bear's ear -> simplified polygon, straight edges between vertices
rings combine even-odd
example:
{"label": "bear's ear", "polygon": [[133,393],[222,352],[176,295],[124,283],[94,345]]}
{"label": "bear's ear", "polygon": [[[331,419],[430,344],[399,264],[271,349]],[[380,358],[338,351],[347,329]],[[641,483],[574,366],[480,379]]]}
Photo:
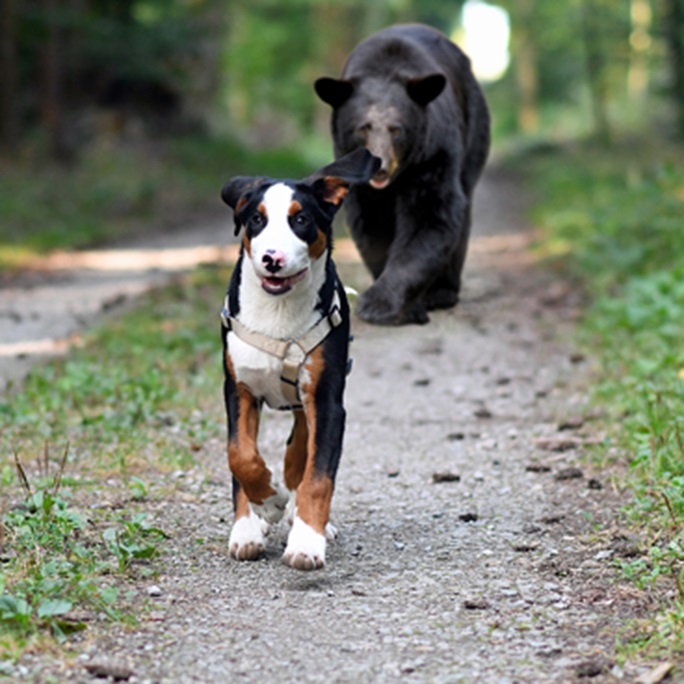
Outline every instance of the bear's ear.
{"label": "bear's ear", "polygon": [[346,196],[351,185],[368,181],[377,173],[383,162],[373,155],[365,148],[361,148],[324,167],[310,176],[306,182],[310,184],[316,195],[323,201],[339,207]]}
{"label": "bear's ear", "polygon": [[244,206],[249,200],[250,194],[260,183],[264,181],[264,178],[241,177],[235,177],[222,188],[221,197],[224,202],[234,210],[235,232],[236,237],[239,234],[241,226],[239,219],[239,213]]}
{"label": "bear's ear", "polygon": [[409,95],[418,105],[425,106],[440,95],[446,85],[446,77],[440,73],[436,73],[424,77],[412,79],[408,81],[406,87]]}
{"label": "bear's ear", "polygon": [[314,88],[320,99],[335,108],[342,106],[351,96],[354,90],[354,85],[349,81],[336,79],[328,77],[323,77],[316,80],[314,84]]}

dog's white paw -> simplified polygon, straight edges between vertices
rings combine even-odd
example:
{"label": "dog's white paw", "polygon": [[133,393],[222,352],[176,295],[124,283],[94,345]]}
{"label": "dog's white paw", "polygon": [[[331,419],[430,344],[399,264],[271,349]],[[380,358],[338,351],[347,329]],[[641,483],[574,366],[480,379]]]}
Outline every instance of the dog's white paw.
{"label": "dog's white paw", "polygon": [[283,557],[283,561],[292,568],[305,571],[323,568],[325,564],[326,538],[300,519],[296,516],[288,538],[288,542]]}
{"label": "dog's white paw", "polygon": [[250,514],[237,519],[232,528],[229,540],[229,548],[231,556],[238,560],[255,560],[263,553],[265,546],[264,536],[268,529],[268,524],[257,516],[250,508]]}
{"label": "dog's white paw", "polygon": [[276,523],[283,517],[289,500],[289,491],[275,482],[270,485],[275,489],[275,493],[263,501],[263,504],[250,504],[254,512],[269,523]]}

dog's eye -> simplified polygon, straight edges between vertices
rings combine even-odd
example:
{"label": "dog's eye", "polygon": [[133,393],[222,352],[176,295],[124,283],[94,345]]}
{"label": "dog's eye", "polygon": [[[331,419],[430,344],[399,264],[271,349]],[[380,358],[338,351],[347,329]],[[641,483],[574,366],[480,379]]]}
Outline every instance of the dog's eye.
{"label": "dog's eye", "polygon": [[256,212],[249,218],[249,223],[252,228],[258,229],[264,227],[266,223],[266,220],[262,213]]}
{"label": "dog's eye", "polygon": [[309,226],[310,222],[309,218],[305,215],[299,212],[294,218],[294,222],[297,227],[304,227]]}
{"label": "dog's eye", "polygon": [[401,135],[402,131],[401,127],[399,126],[391,126],[387,129],[389,133],[392,138],[396,138]]}
{"label": "dog's eye", "polygon": [[357,132],[363,136],[366,136],[372,129],[372,124],[370,123],[365,123],[357,128]]}

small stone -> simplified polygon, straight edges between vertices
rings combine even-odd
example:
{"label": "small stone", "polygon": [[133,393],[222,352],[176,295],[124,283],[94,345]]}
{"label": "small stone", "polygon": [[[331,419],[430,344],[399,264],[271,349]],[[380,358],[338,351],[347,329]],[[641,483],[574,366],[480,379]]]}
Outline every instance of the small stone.
{"label": "small stone", "polygon": [[160,587],[156,585],[152,585],[147,588],[147,594],[151,597],[158,597],[162,595],[162,591]]}
{"label": "small stone", "polygon": [[85,669],[92,675],[99,678],[111,678],[115,681],[125,681],[129,679],[133,676],[134,672],[128,665],[121,661],[113,659],[96,659],[84,665]]}
{"label": "small stone", "polygon": [[530,463],[524,468],[528,472],[539,473],[543,473],[550,472],[551,467],[547,465],[539,463]]}
{"label": "small stone", "polygon": [[483,599],[466,599],[463,603],[463,607],[467,610],[486,610],[490,608],[490,604],[487,600]]}
{"label": "small stone", "polygon": [[573,430],[582,428],[584,425],[584,418],[580,417],[571,417],[561,422],[558,426],[558,430],[561,431]]}
{"label": "small stone", "polygon": [[461,476],[455,473],[447,471],[434,473],[432,474],[433,483],[458,482],[461,480]]}
{"label": "small stone", "polygon": [[603,489],[603,485],[599,480],[595,478],[591,478],[590,480],[589,478],[587,485],[589,489],[596,490],[601,490]]}
{"label": "small stone", "polygon": [[559,481],[569,480],[574,479],[581,479],[584,475],[582,470],[576,467],[570,467],[558,471],[555,475],[555,479]]}
{"label": "small stone", "polygon": [[460,521],[468,523],[477,521],[479,517],[477,513],[473,512],[467,512],[459,515],[458,517]]}
{"label": "small stone", "polygon": [[461,432],[455,432],[447,435],[447,440],[450,441],[460,441],[465,439],[465,434]]}
{"label": "small stone", "polygon": [[549,514],[551,515],[543,516],[540,520],[541,523],[549,525],[553,524],[557,524],[563,521],[564,516],[559,514]]}
{"label": "small stone", "polygon": [[609,664],[605,661],[599,660],[594,661],[587,661],[576,666],[575,671],[576,675],[580,678],[592,678],[608,672],[610,668]]}

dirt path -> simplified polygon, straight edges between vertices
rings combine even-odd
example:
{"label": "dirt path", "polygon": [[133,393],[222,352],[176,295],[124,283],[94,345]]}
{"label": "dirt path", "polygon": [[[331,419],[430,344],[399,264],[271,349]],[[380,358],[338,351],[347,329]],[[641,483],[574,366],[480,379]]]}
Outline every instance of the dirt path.
{"label": "dirt path", "polygon": [[[287,532],[285,522],[271,532],[266,558],[252,564],[231,562],[226,546],[231,517],[223,443],[209,443],[198,455],[202,462],[185,476],[185,497],[154,504],[154,518],[172,537],[151,597],[145,582],[135,589],[153,609],[134,632],[121,626],[93,627],[66,661],[23,661],[27,679],[54,674],[56,681],[91,682],[83,665],[104,660],[133,671],[131,682],[498,682],[635,681],[636,665],[617,666],[613,644],[628,620],[643,610],[628,587],[615,582],[613,564],[621,540],[609,532],[616,500],[608,484],[579,465],[577,450],[552,451],[595,435],[583,404],[583,360],[564,344],[574,314],[572,293],[534,266],[528,249],[519,188],[503,175],[490,173],[478,194],[477,227],[468,265],[464,301],[455,311],[433,315],[430,326],[386,329],[355,322],[354,365],[347,392],[348,428],[332,513],[341,535],[330,547],[326,570],[309,574],[296,573],[279,563]],[[270,412],[263,424],[262,442],[265,454],[280,454],[291,423],[287,415]],[[346,282],[363,288],[368,279],[359,265],[340,258]]]}

